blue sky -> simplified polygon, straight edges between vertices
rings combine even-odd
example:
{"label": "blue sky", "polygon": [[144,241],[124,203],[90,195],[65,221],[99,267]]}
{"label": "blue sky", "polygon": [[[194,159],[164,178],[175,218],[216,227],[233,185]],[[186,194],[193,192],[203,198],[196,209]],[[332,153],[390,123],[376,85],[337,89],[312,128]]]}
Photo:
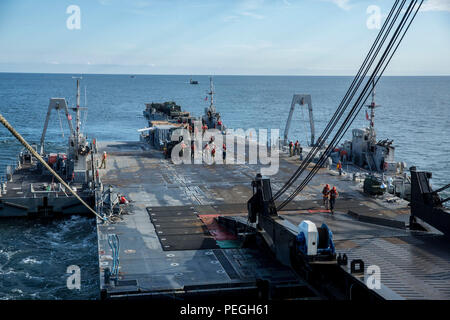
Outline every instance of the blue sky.
{"label": "blue sky", "polygon": [[[394,1],[374,0],[369,1],[345,0],[129,0],[53,0],[1,0],[0,5],[0,72],[43,72],[161,74],[242,74],[269,75],[354,75],[379,30],[367,28],[368,6],[377,5],[385,16]],[[385,74],[392,75],[450,75],[450,0],[427,0]],[[69,5],[78,5],[81,11],[81,30],[69,30],[65,24],[70,15],[65,12]]]}

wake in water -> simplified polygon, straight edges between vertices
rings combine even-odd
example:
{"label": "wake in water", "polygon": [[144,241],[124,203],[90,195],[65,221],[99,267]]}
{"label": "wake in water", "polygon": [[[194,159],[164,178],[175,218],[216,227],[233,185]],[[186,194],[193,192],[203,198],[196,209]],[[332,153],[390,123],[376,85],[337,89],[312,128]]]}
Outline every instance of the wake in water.
{"label": "wake in water", "polygon": [[[97,243],[95,228],[95,220],[90,218],[74,216],[68,219],[51,221],[33,220],[10,220],[0,221],[0,265],[0,299],[98,299],[98,269],[96,263],[91,262],[96,261]],[[81,270],[81,290],[67,290],[66,282],[69,275],[66,272],[69,265],[78,265]]]}

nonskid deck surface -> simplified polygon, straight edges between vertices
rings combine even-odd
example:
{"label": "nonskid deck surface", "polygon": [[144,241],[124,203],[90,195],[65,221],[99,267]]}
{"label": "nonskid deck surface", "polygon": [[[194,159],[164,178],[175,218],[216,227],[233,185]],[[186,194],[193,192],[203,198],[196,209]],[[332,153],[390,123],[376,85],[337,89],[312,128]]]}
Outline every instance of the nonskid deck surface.
{"label": "nonskid deck surface", "polygon": [[[208,186],[217,188],[215,182],[226,183],[228,188],[232,189],[237,185],[234,193],[243,195],[234,199],[241,204],[248,195],[249,176],[236,172],[236,184],[221,178],[214,169],[196,165],[180,166],[188,170],[189,176],[178,173],[176,167],[163,158],[159,151],[144,151],[139,143],[98,143],[99,151],[107,150],[108,156],[107,170],[101,170],[102,181],[106,185],[113,185],[116,191],[126,195],[131,201],[128,215],[123,216],[123,220],[113,224],[104,225],[98,222],[99,249],[102,289],[106,289],[111,298],[130,293],[137,294],[172,292],[183,290],[210,290],[224,286],[240,291],[254,289],[256,279],[270,279],[279,284],[289,283],[301,288],[305,284],[289,269],[263,253],[250,249],[212,249],[219,248],[212,236],[206,250],[201,248],[201,241],[199,250],[164,251],[157,232],[163,230],[168,233],[173,233],[173,224],[163,229],[152,224],[147,208],[151,207],[161,215],[174,214],[181,212],[189,215],[188,222],[195,236],[195,231],[201,230],[201,237],[207,236],[205,227],[190,208],[196,206],[201,206],[197,212],[206,215],[214,213],[213,207],[203,204],[213,204],[217,201],[215,191],[208,192]],[[105,286],[103,276],[104,268],[111,267],[111,251],[107,242],[107,234],[116,233],[120,240],[120,281],[118,286]],[[183,233],[183,228],[178,228],[175,232]]]}
{"label": "nonskid deck surface", "polygon": [[[413,231],[356,221],[351,216],[341,213],[332,216],[325,213],[298,213],[293,212],[281,215],[295,225],[306,219],[310,220],[319,225],[326,223],[333,232],[333,236],[337,253],[348,255],[348,261],[359,259],[364,260],[366,271],[368,266],[375,266],[380,267],[381,287],[377,292],[387,299],[450,299],[450,241],[442,235],[419,231]],[[367,275],[354,275],[361,281],[365,282],[367,279]],[[342,267],[350,273],[349,265]]]}
{"label": "nonskid deck surface", "polygon": [[[246,202],[252,194],[251,181],[262,166],[245,164],[211,165],[175,165],[164,158],[160,151],[146,149],[140,142],[98,142],[99,153],[105,151],[109,154],[106,170],[99,170],[105,186],[112,185],[116,191],[127,196],[131,201],[128,215],[124,215],[122,220],[114,224],[98,224],[99,253],[101,288],[106,290],[111,297],[120,297],[132,293],[148,294],[162,291],[172,292],[188,288],[219,288],[223,286],[239,287],[248,284],[254,285],[255,279],[270,279],[276,283],[302,282],[289,268],[282,266],[262,251],[244,248],[221,249],[217,248],[202,223],[201,215],[246,215]],[[390,238],[408,239],[413,236],[402,228],[403,223],[409,217],[406,202],[400,200],[393,202],[366,196],[360,192],[360,185],[347,177],[340,177],[333,171],[322,169],[311,182],[300,197],[286,207],[281,214],[296,225],[304,219],[310,219],[318,223],[325,218],[335,236],[337,248],[352,257],[356,256],[362,259],[374,259],[364,251],[356,251],[360,248],[369,249],[364,244]],[[167,235],[177,236],[188,233],[210,239],[207,249],[183,250],[163,249],[158,231],[162,231]],[[120,241],[120,280],[117,286],[105,285],[103,275],[104,270],[112,265],[111,251],[107,241],[108,234],[118,234]],[[336,185],[342,197],[337,204],[337,214],[333,216],[323,210],[320,201],[321,190],[325,183]],[[271,177],[273,189],[277,190],[297,168],[300,161],[281,155],[279,174]],[[188,231],[170,223],[171,218],[165,219],[166,227],[155,226],[148,214],[153,210],[169,217],[175,213],[188,214]],[[389,261],[389,254],[378,250],[375,254],[378,259]],[[395,220],[402,223],[394,224],[395,228],[383,226],[385,219]],[[404,259],[414,258],[410,252],[419,252],[405,246]],[[375,217],[376,224],[363,222],[362,216]],[[444,255],[442,259],[448,267],[450,259]],[[355,218],[347,215],[347,211],[353,211]],[[400,293],[391,294],[397,298],[404,297]],[[432,255],[437,256],[441,255],[438,248]],[[419,239],[429,239],[421,235]],[[391,274],[390,270],[386,271],[386,275]]]}

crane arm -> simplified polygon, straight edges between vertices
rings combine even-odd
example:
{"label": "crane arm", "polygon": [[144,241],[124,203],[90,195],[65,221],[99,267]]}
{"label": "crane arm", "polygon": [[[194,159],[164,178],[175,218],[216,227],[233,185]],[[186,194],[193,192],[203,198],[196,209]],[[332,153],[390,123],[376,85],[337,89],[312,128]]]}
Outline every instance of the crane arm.
{"label": "crane arm", "polygon": [[44,152],[44,147],[45,137],[48,126],[49,120],[50,120],[51,112],[53,109],[57,110],[64,109],[69,126],[70,130],[70,134],[73,135],[74,133],[73,124],[72,126],[71,118],[67,104],[65,99],[63,98],[51,98],[50,100],[48,109],[45,121],[43,130],[40,141],[40,154],[42,155]]}
{"label": "crane arm", "polygon": [[301,94],[295,94],[293,97],[290,110],[287,121],[284,134],[284,145],[287,145],[288,135],[292,119],[293,114],[295,109],[295,105],[299,103],[300,107],[306,104],[308,105],[309,115],[310,120],[311,140],[311,145],[312,147],[315,143],[315,131],[313,115],[311,95]]}

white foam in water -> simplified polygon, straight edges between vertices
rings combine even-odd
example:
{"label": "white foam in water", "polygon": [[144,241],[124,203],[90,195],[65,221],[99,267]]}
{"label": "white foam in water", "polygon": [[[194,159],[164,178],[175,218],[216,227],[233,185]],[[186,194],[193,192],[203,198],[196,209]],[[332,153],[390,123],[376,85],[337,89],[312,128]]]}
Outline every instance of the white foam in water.
{"label": "white foam in water", "polygon": [[29,257],[24,259],[23,258],[22,263],[27,264],[42,264],[42,261],[39,261],[33,258],[29,258]]}

